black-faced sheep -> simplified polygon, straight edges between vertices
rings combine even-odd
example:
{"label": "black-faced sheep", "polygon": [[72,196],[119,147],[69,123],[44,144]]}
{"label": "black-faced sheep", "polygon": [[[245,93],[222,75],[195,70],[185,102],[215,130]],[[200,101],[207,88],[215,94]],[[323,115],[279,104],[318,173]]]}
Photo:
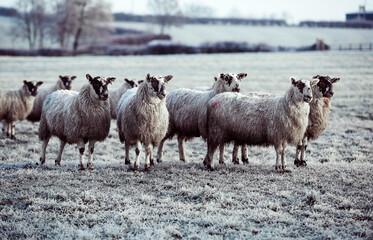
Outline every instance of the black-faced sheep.
{"label": "black-faced sheep", "polygon": [[130,165],[129,150],[130,146],[136,145],[136,160],[134,164],[134,169],[139,170],[139,156],[141,148],[141,142],[144,146],[145,150],[145,169],[147,170],[153,162],[152,155],[152,146],[154,147],[159,144],[166,134],[169,121],[168,112],[166,106],[165,99],[166,95],[165,84],[174,77],[170,75],[163,77],[152,77],[148,73],[146,79],[139,87],[128,91],[121,97],[117,107],[117,123],[120,141],[125,143],[125,163]]}
{"label": "black-faced sheep", "polygon": [[27,120],[34,122],[39,121],[40,119],[42,108],[43,103],[47,96],[53,92],[59,90],[70,90],[72,81],[77,77],[75,76],[61,76],[60,74],[59,78],[55,84],[49,87],[39,89],[38,92],[37,96],[36,96],[33,108],[31,112],[27,117]]}
{"label": "black-faced sheep", "polygon": [[[264,146],[274,145],[276,152],[276,169],[280,171],[284,171],[286,167],[285,156],[285,151],[287,144],[297,145],[302,139],[308,125],[309,103],[312,99],[312,92],[311,87],[317,84],[318,80],[313,80],[311,83],[306,80],[296,80],[291,77],[291,87],[287,90],[283,96],[276,97],[254,98],[235,93],[223,93],[216,96],[210,100],[207,106],[208,130],[208,135],[207,139],[208,151],[203,163],[209,168],[213,170],[213,156],[218,146],[234,141],[239,145],[243,144]],[[281,159],[281,165],[278,163]]]}
{"label": "black-faced sheep", "polygon": [[316,85],[312,87],[313,99],[310,103],[310,110],[308,126],[303,138],[301,142],[297,147],[296,154],[296,158],[294,162],[295,166],[305,166],[306,162],[304,159],[305,155],[305,151],[307,147],[307,142],[310,140],[316,140],[322,133],[325,129],[327,125],[329,115],[331,106],[330,101],[334,94],[333,88],[333,84],[339,81],[341,78],[331,78],[328,76],[322,76],[318,75],[313,77],[315,79],[319,79],[319,81]]}
{"label": "black-faced sheep", "polygon": [[11,138],[11,139],[15,139],[15,122],[17,121],[26,119],[26,118],[32,110],[37,93],[38,87],[44,82],[31,82],[24,80],[24,84],[21,88],[17,90],[9,91],[0,90],[0,120],[4,120],[3,123],[3,130],[6,128],[7,136]]}
{"label": "black-faced sheep", "polygon": [[117,113],[116,111],[117,105],[121,97],[128,89],[132,89],[133,88],[138,87],[138,83],[132,80],[124,79],[125,81],[122,85],[122,86],[116,89],[110,89],[109,92],[110,109],[111,115],[112,118],[115,119],[117,118]]}
{"label": "black-faced sheep", "polygon": [[[221,73],[217,79],[216,77],[212,89],[203,91],[199,90],[182,88],[171,91],[168,95],[166,101],[167,108],[169,112],[169,125],[167,134],[158,147],[157,161],[162,162],[163,147],[164,143],[167,139],[177,135],[178,139],[179,155],[181,161],[185,161],[184,147],[183,146],[185,140],[189,140],[201,136],[206,140],[207,134],[206,128],[207,116],[206,114],[207,110],[207,104],[210,99],[219,93],[228,92],[240,92],[240,80],[246,77],[247,73],[233,74],[227,74]],[[222,155],[224,148],[223,144],[220,149],[221,155]]]}
{"label": "black-faced sheep", "polygon": [[93,169],[93,165],[92,161],[94,149],[94,144],[98,141],[103,141],[107,136],[109,132],[111,119],[107,85],[115,80],[114,76],[107,78],[99,77],[92,78],[88,73],[86,77],[90,83],[83,86],[79,93],[74,91],[66,90],[59,90],[49,95],[44,102],[39,127],[39,139],[43,141],[42,149],[41,164],[45,164],[45,154],[47,146],[51,136],[57,136],[60,140],[60,149],[58,155],[56,162],[55,160],[56,165],[60,165],[63,150],[66,143],[73,144],[77,144],[80,154],[80,169],[84,170],[84,163],[83,156],[85,148],[85,144],[89,141],[89,157],[87,165],[88,169]]}

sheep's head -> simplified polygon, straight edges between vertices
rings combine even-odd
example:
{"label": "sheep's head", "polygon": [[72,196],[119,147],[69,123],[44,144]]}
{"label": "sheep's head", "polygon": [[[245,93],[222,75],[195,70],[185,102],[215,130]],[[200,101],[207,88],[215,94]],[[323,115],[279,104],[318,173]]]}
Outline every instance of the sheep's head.
{"label": "sheep's head", "polygon": [[125,79],[124,79],[127,84],[128,84],[129,88],[133,88],[138,87],[138,83],[136,81],[127,79],[126,77]]}
{"label": "sheep's head", "polygon": [[228,74],[220,73],[219,78],[215,78],[215,81],[222,81],[223,83],[223,87],[225,92],[240,92],[240,83],[241,79],[245,78],[248,75],[245,73],[241,73],[237,74],[231,73]]}
{"label": "sheep's head", "polygon": [[173,76],[172,75],[168,75],[164,77],[160,76],[154,77],[156,76],[152,76],[152,78],[149,73],[148,73],[146,77],[146,82],[148,86],[148,91],[152,97],[157,97],[161,100],[163,100],[166,96],[165,84],[173,78]]}
{"label": "sheep's head", "polygon": [[319,81],[318,79],[311,81],[311,82],[307,80],[298,80],[298,82],[295,78],[291,77],[290,79],[293,87],[295,88],[295,94],[303,99],[303,101],[307,102],[308,103],[312,101],[313,96],[311,87],[315,86]]}
{"label": "sheep's head", "polygon": [[325,76],[317,75],[312,77],[314,78],[312,79],[319,79],[319,80],[318,84],[314,87],[313,88],[313,92],[315,96],[315,97],[319,98],[324,97],[329,98],[333,97],[334,93],[333,88],[333,84],[339,81],[341,79],[339,78],[330,78],[329,76]]}
{"label": "sheep's head", "polygon": [[30,95],[35,96],[37,95],[37,90],[39,86],[43,84],[44,83],[40,81],[36,83],[34,82],[24,80],[23,83],[24,81],[24,86],[27,90],[27,91]]}
{"label": "sheep's head", "polygon": [[72,81],[73,80],[77,77],[75,76],[62,76],[60,75],[59,77],[63,84],[64,89],[70,90],[71,89],[71,85]]}
{"label": "sheep's head", "polygon": [[88,80],[98,98],[104,101],[107,100],[107,99],[109,95],[107,85],[108,87],[108,84],[113,82],[116,78],[114,77],[110,77],[106,78],[98,76],[94,78],[92,78],[90,74],[87,74],[86,77]]}

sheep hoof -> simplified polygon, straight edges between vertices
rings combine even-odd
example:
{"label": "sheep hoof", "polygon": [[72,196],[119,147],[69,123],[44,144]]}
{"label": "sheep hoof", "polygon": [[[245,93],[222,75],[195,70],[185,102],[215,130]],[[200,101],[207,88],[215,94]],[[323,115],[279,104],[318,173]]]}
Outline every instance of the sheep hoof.
{"label": "sheep hoof", "polygon": [[55,166],[61,166],[60,162],[56,160],[55,162]]}
{"label": "sheep hoof", "polygon": [[145,164],[144,167],[144,171],[149,171],[150,169],[150,165],[149,164]]}
{"label": "sheep hoof", "polygon": [[204,166],[207,166],[208,161],[208,157],[207,156],[205,157],[203,162]]}
{"label": "sheep hoof", "polygon": [[186,162],[186,159],[182,159],[181,157],[180,161],[185,162]]}
{"label": "sheep hoof", "polygon": [[225,162],[223,161],[219,161],[219,164],[224,165],[225,165]]}
{"label": "sheep hoof", "polygon": [[150,165],[153,166],[154,164],[154,159],[152,157],[150,160]]}
{"label": "sheep hoof", "polygon": [[16,138],[13,134],[10,138],[12,140],[16,140]]}
{"label": "sheep hoof", "polygon": [[307,164],[305,160],[301,160],[300,162],[300,166],[307,166]]}
{"label": "sheep hoof", "polygon": [[301,161],[299,159],[295,159],[294,161],[294,165],[298,167],[301,166]]}
{"label": "sheep hoof", "polygon": [[163,160],[159,158],[157,158],[157,162],[159,163],[163,162]]}
{"label": "sheep hoof", "polygon": [[87,166],[88,170],[94,170],[93,164],[92,163],[88,163]]}
{"label": "sheep hoof", "polygon": [[139,167],[136,163],[133,168],[134,171],[138,171],[139,169]]}
{"label": "sheep hoof", "polygon": [[215,169],[213,166],[209,165],[207,165],[207,169],[210,171],[214,171]]}
{"label": "sheep hoof", "polygon": [[45,159],[42,158],[44,157],[40,157],[40,163],[43,165],[45,163]]}
{"label": "sheep hoof", "polygon": [[128,159],[125,160],[125,165],[127,165],[131,164],[131,161]]}
{"label": "sheep hoof", "polygon": [[83,165],[79,165],[79,170],[85,170],[85,167]]}
{"label": "sheep hoof", "polygon": [[234,160],[233,158],[232,163],[237,165],[238,163],[239,165],[239,159],[237,158],[235,159]]}
{"label": "sheep hoof", "polygon": [[244,164],[249,164],[249,159],[247,158],[242,158],[243,165]]}

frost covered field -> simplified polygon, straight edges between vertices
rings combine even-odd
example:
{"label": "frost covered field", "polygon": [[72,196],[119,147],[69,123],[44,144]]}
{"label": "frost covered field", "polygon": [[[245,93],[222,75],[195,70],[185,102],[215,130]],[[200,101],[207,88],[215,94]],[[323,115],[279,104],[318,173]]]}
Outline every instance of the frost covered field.
{"label": "frost covered field", "polygon": [[[0,136],[0,239],[33,238],[37,239],[54,238],[96,239],[107,238],[151,239],[183,238],[188,239],[245,239],[250,238],[267,239],[280,238],[313,239],[373,239],[373,231],[373,56],[373,52],[329,52],[195,55],[104,57],[85,56],[73,58],[20,58],[0,57],[0,85],[2,89],[14,89],[22,86],[22,80],[43,80],[46,86],[54,83],[59,75],[78,75],[72,87],[77,90],[86,82],[85,74],[118,77],[112,87],[119,87],[124,77],[142,79],[146,73],[175,76],[168,85],[168,90],[184,87],[210,86],[218,72],[247,72],[249,76],[242,81],[242,92],[261,91],[281,94],[289,87],[289,76],[309,79],[318,73],[342,78],[336,85],[328,127],[319,139],[309,144],[307,153],[308,167],[298,168],[293,166],[295,147],[288,147],[287,156],[290,173],[280,174],[274,171],[275,153],[273,147],[265,148],[255,147],[249,148],[249,165],[232,165],[231,160],[232,145],[225,150],[226,165],[220,166],[215,159],[216,171],[210,172],[204,169],[202,162],[206,149],[206,144],[200,138],[186,143],[187,163],[179,162],[176,140],[166,141],[164,162],[156,165],[148,172],[134,172],[124,165],[124,146],[120,143],[114,120],[107,141],[96,143],[94,161],[95,171],[79,171],[77,166],[79,155],[75,145],[66,146],[60,168],[53,165],[60,144],[56,138],[51,139],[47,152],[46,168],[37,167],[41,145],[37,137],[38,123],[21,122],[16,124],[16,141]],[[141,158],[141,170],[144,163]]]}

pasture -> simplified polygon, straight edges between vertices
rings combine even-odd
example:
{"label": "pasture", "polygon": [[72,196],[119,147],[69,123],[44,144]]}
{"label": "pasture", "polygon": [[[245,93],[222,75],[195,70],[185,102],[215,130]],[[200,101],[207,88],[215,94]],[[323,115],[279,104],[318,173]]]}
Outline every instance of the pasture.
{"label": "pasture", "polygon": [[[85,74],[117,77],[116,81],[109,88],[119,87],[125,78],[141,80],[148,73],[155,75],[174,75],[167,87],[167,91],[183,87],[212,86],[214,77],[220,72],[249,73],[241,84],[241,92],[267,92],[281,94],[290,86],[290,77],[309,79],[318,74],[342,78],[335,86],[328,126],[319,139],[308,144],[306,158],[309,166],[300,168],[294,167],[295,146],[288,146],[286,155],[290,173],[279,174],[274,170],[275,152],[273,147],[249,147],[249,165],[232,165],[231,160],[232,144],[225,149],[225,165],[219,165],[215,155],[215,172],[206,171],[202,163],[207,147],[203,139],[195,139],[185,143],[187,163],[179,162],[176,138],[165,142],[163,163],[154,165],[149,172],[142,171],[144,162],[142,151],[139,171],[133,171],[124,164],[124,146],[119,141],[116,122],[112,119],[109,137],[104,141],[96,144],[93,162],[95,170],[78,171],[79,152],[75,145],[66,145],[60,167],[53,166],[59,147],[58,139],[52,137],[47,150],[45,167],[38,165],[42,145],[37,136],[38,124],[25,121],[16,123],[16,141],[0,135],[0,239],[99,239],[103,238],[156,239],[246,239],[250,238],[265,239],[284,238],[293,239],[373,239],[373,81],[373,52],[323,52],[239,54],[103,57],[86,56],[55,58],[33,57],[0,57],[0,85],[2,89],[17,89],[22,86],[22,80],[44,81],[43,87],[53,85],[59,75],[76,75],[72,88],[77,91],[86,81]],[[131,148],[133,163],[135,151]]]}

